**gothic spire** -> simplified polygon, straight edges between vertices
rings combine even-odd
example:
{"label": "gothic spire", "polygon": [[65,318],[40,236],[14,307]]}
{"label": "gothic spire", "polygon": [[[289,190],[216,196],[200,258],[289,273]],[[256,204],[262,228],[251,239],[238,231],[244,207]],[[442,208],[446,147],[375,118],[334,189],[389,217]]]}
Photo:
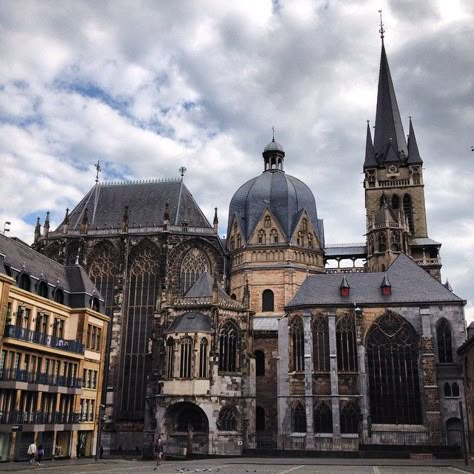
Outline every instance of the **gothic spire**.
{"label": "gothic spire", "polygon": [[47,238],[49,234],[50,224],[50,213],[51,212],[47,211],[45,220],[43,228],[44,233],[44,237],[46,237]]}
{"label": "gothic spire", "polygon": [[34,242],[36,243],[39,239],[41,236],[41,228],[40,217],[37,217],[37,220],[34,232]]}
{"label": "gothic spire", "polygon": [[409,119],[409,125],[408,148],[408,164],[422,164],[423,162],[420,156],[418,148],[415,134],[413,126],[411,116]]}
{"label": "gothic spire", "polygon": [[382,45],[379,76],[374,142],[374,146],[376,158],[379,163],[383,163],[389,150],[392,146],[396,154],[403,153],[407,155],[408,151],[407,146],[395,93],[383,40],[382,37]]}
{"label": "gothic spire", "polygon": [[373,168],[377,167],[377,163],[375,157],[375,153],[373,145],[371,133],[370,128],[369,121],[367,121],[366,149],[364,165],[364,169],[369,168]]}

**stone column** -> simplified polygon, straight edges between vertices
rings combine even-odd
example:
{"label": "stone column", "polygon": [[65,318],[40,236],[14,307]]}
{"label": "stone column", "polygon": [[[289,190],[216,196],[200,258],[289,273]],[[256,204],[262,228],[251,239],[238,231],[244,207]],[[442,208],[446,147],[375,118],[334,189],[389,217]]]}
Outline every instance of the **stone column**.
{"label": "stone column", "polygon": [[284,449],[286,440],[289,432],[290,419],[288,402],[289,398],[289,336],[288,319],[284,317],[278,320],[278,347],[277,376],[277,402],[278,422],[277,445],[277,449]]}
{"label": "stone column", "polygon": [[368,387],[368,378],[366,370],[366,350],[362,338],[360,324],[360,319],[362,319],[362,314],[360,311],[359,316],[356,312],[356,322],[356,335],[358,355],[359,379],[360,410],[362,417],[362,425],[360,434],[358,435],[363,437],[358,440],[361,444],[368,436],[368,422],[369,410]]}
{"label": "stone column", "polygon": [[441,417],[440,410],[439,391],[437,381],[436,366],[431,327],[431,317],[430,308],[426,309],[420,309],[420,314],[422,322],[422,335],[420,343],[421,355],[421,361],[423,376],[423,395],[425,414],[425,424],[429,433],[429,442],[432,444],[441,444]]}
{"label": "stone column", "polygon": [[307,425],[306,436],[306,449],[313,450],[315,446],[314,431],[314,417],[313,412],[314,408],[313,399],[313,377],[312,342],[311,319],[311,313],[308,312],[303,314],[304,328],[304,362],[305,378],[304,382],[305,390],[306,424]]}
{"label": "stone column", "polygon": [[329,337],[330,363],[331,398],[333,425],[333,449],[339,449],[341,444],[340,421],[339,399],[338,382],[337,354],[336,333],[336,312],[333,310],[327,312],[328,321]]}

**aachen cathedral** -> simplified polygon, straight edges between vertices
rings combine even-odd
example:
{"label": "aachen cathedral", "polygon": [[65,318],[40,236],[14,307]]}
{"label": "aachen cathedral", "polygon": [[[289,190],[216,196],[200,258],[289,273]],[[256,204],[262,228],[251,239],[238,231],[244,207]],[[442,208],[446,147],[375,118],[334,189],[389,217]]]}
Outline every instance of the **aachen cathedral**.
{"label": "aachen cathedral", "polygon": [[[238,454],[251,449],[358,451],[368,446],[427,445],[443,450],[461,430],[459,407],[464,391],[461,366],[455,350],[466,340],[464,300],[454,294],[448,282],[441,284],[440,243],[429,238],[424,197],[423,164],[411,119],[406,140],[382,38],[374,137],[368,125],[363,164],[366,216],[366,242],[362,245],[325,245],[323,220],[319,218],[313,193],[301,180],[286,173],[285,149],[273,139],[263,150],[263,172],[238,188],[230,201],[227,239],[219,238],[217,212],[211,226],[182,179],[97,183],[53,231],[49,229],[49,216],[36,226],[34,248],[65,264],[81,263],[104,298],[112,323],[108,343],[109,362],[106,380],[103,444],[105,452],[135,449],[148,453],[160,432],[169,453]],[[340,267],[341,260],[353,261],[350,267]]]}

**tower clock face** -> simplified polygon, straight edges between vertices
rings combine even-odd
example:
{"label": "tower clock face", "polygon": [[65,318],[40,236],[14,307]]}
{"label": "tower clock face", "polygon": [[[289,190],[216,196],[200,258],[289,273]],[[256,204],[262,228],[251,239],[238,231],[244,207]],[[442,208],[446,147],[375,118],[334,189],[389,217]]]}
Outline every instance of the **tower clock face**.
{"label": "tower clock face", "polygon": [[396,165],[393,164],[388,166],[388,172],[394,174],[394,173],[398,173],[398,169],[397,165]]}

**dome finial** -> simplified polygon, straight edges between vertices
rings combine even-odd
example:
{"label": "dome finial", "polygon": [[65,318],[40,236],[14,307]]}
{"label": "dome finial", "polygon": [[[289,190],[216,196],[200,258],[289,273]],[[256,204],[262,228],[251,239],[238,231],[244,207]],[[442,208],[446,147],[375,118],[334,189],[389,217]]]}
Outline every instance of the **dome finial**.
{"label": "dome finial", "polygon": [[382,18],[382,9],[378,10],[380,17],[380,27],[379,32],[383,43],[384,35],[385,31]]}
{"label": "dome finial", "polygon": [[272,142],[275,142],[275,128],[276,127],[272,126]]}

